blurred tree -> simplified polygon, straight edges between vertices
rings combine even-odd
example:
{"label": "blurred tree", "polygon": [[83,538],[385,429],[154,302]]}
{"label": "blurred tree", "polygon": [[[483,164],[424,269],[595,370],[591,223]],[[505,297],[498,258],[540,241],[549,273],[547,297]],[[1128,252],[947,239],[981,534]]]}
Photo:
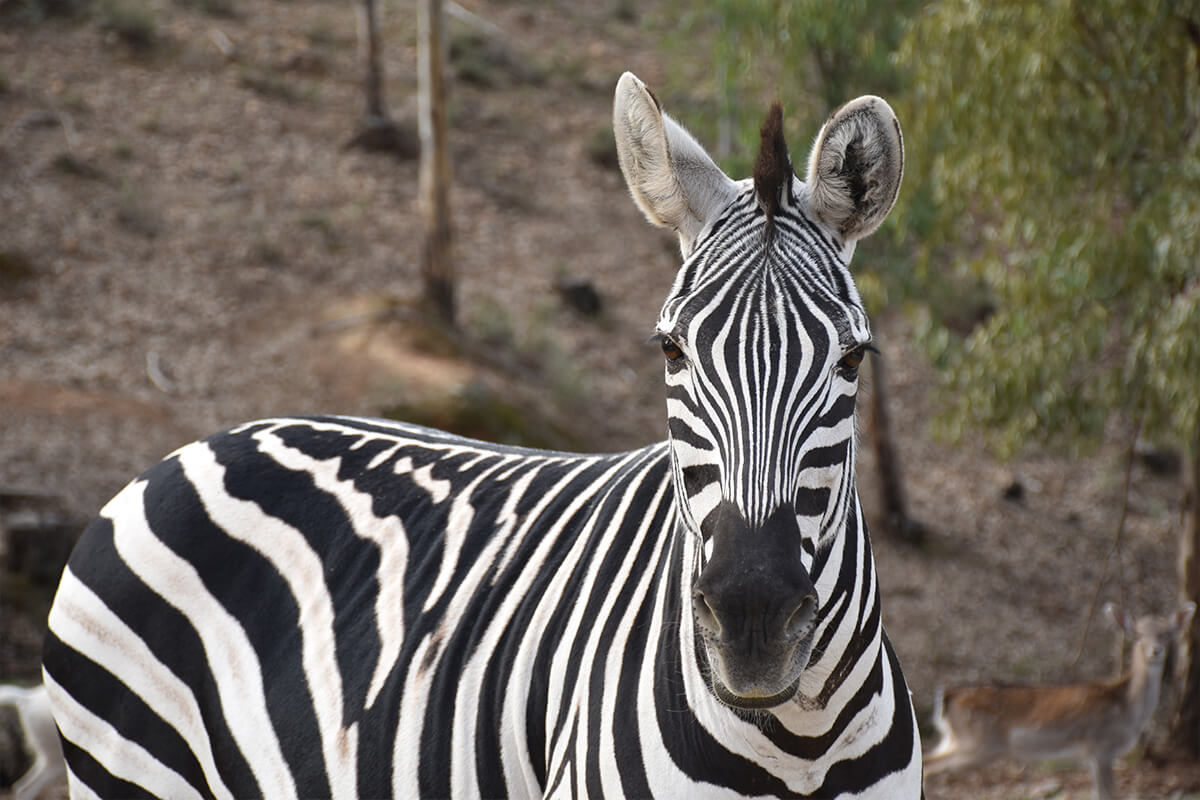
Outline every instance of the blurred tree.
{"label": "blurred tree", "polygon": [[419,155],[419,141],[413,126],[397,124],[389,117],[384,98],[384,76],[381,58],[378,6],[377,0],[360,0],[357,6],[358,22],[357,28],[365,75],[364,85],[365,105],[364,115],[359,128],[346,145],[371,151],[391,153],[402,159],[413,159]]}
{"label": "blurred tree", "polygon": [[377,0],[362,0],[358,6],[359,14],[358,27],[366,74],[364,85],[366,104],[365,114],[368,120],[386,120],[388,116],[383,95],[383,73],[380,55],[378,12]]}
{"label": "blurred tree", "polygon": [[[933,324],[927,336],[949,376],[943,398],[953,406],[949,432],[960,436],[986,422],[1002,451],[1014,452],[1029,442],[1075,445],[1099,434],[1113,414],[1189,452],[1191,507],[1180,548],[1180,594],[1200,600],[1200,468],[1200,155],[1196,133],[1200,120],[1200,6],[1195,0],[942,0],[919,15],[902,45],[898,66],[911,72],[904,121],[925,158],[911,158],[909,175],[934,204],[927,235],[962,257],[946,266],[984,283],[995,311],[960,340]],[[1174,741],[1200,755],[1200,659],[1191,658]],[[1199,626],[1193,626],[1190,653],[1200,653]]]}
{"label": "blurred tree", "polygon": [[419,128],[421,147],[419,179],[419,203],[423,227],[421,266],[425,301],[442,323],[453,326],[455,317],[454,270],[448,196],[451,178],[448,144],[448,116],[446,102],[445,75],[447,48],[442,0],[418,0],[418,36]]}
{"label": "blurred tree", "polygon": [[892,537],[910,544],[920,544],[925,540],[927,531],[924,525],[909,513],[899,455],[896,450],[891,426],[885,367],[885,361],[874,352],[869,360],[870,390],[870,422],[871,440],[875,455],[876,467],[879,476],[884,530]]}
{"label": "blurred tree", "polygon": [[[919,0],[897,0],[882,14],[878,4],[867,0],[717,0],[697,10],[680,10],[688,47],[695,47],[695,35],[712,35],[715,124],[697,126],[702,137],[718,143],[714,153],[732,175],[750,172],[763,111],[770,99],[780,99],[788,110],[786,124],[792,142],[805,143],[803,136],[814,136],[829,113],[841,104],[864,93],[893,98],[902,92],[903,82],[892,63],[910,15],[917,13]],[[885,533],[914,544],[924,537],[924,526],[909,515],[900,459],[891,437],[884,366],[879,357],[870,359],[871,430],[883,506],[881,520]],[[885,304],[890,285],[907,282],[903,276],[912,265],[901,254],[908,251],[891,225],[875,236],[885,242],[863,241],[856,263],[856,276],[867,307],[874,314]],[[808,153],[798,145],[791,156],[800,175],[805,173]],[[742,150],[734,141],[750,145]]]}
{"label": "blurred tree", "polygon": [[[866,0],[715,0],[709,3],[673,6],[669,13],[680,22],[676,48],[692,51],[698,46],[697,37],[704,37],[703,48],[713,56],[702,63],[710,73],[682,77],[691,96],[672,108],[707,102],[714,113],[700,119],[693,127],[703,140],[717,143],[714,154],[730,174],[750,174],[759,140],[758,129],[769,101],[779,98],[787,112],[786,126],[792,141],[799,142],[814,135],[829,113],[847,100],[866,93],[892,98],[903,89],[904,80],[892,64],[909,18],[919,12],[920,0],[896,0],[882,13],[879,4]],[[807,150],[796,146],[793,159],[803,173]],[[683,81],[676,81],[669,88],[674,89]],[[696,59],[680,59],[683,64]]]}

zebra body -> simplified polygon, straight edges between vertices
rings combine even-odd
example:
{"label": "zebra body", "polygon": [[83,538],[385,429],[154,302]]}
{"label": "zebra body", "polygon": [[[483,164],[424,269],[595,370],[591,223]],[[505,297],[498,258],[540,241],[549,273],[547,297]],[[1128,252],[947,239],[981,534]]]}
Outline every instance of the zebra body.
{"label": "zebra body", "polygon": [[[73,797],[730,797],[781,796],[901,798],[920,795],[920,746],[907,688],[882,628],[873,562],[853,480],[855,371],[870,332],[845,266],[856,239],[888,213],[895,191],[867,215],[844,217],[814,198],[824,186],[810,167],[808,184],[765,168],[751,181],[730,182],[628,73],[618,84],[615,121],[622,165],[635,198],[653,221],[678,229],[686,259],[657,326],[667,360],[669,441],[624,454],[578,455],[495,446],[401,423],[336,417],[282,418],[252,422],[184,447],[123,489],[86,531],[71,558],[51,612],[43,674],[64,739]],[[838,135],[835,117],[821,138]],[[764,153],[776,144],[764,129]]]}

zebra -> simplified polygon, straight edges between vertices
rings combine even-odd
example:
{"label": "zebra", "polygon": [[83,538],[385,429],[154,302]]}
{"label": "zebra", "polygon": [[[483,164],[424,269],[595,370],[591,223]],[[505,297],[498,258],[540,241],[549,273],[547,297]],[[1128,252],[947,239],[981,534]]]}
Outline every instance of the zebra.
{"label": "zebra", "polygon": [[572,454],[494,445],[395,421],[333,416],[279,417],[244,424],[182,447],[118,492],[83,534],[64,572],[50,615],[42,672],[64,742],[72,798],[415,797],[738,797],[901,798],[921,795],[921,746],[909,692],[883,625],[873,557],[855,484],[855,402],[859,367],[872,343],[868,321],[847,266],[857,241],[877,228],[895,203],[903,169],[901,128],[885,100],[864,96],[834,111],[818,133],[803,182],[792,170],[778,102],[767,115],[753,178],[732,181],[631,72],[616,84],[613,117],[620,164],[635,203],[652,223],[677,231],[683,259],[654,331],[665,358],[667,440],[628,453]]}

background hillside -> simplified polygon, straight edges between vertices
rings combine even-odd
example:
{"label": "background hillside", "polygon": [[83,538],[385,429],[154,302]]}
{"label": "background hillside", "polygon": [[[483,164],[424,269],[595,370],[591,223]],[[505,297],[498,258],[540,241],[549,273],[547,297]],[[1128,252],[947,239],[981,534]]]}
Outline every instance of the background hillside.
{"label": "background hillside", "polygon": [[[0,0],[0,487],[10,528],[38,521],[65,540],[130,478],[191,438],[258,416],[295,413],[394,414],[488,438],[586,450],[621,450],[655,441],[665,434],[661,354],[645,344],[679,260],[673,237],[648,226],[628,197],[611,151],[611,91],[626,68],[658,88],[673,116],[701,130],[714,101],[706,83],[687,84],[709,68],[704,48],[680,47],[679,8],[658,3],[474,0],[462,4],[488,24],[452,19],[452,208],[462,330],[453,336],[430,331],[412,300],[419,294],[415,161],[346,147],[362,117],[362,74],[351,7],[328,0],[179,0],[27,3]],[[1115,427],[1097,448],[1076,459],[1032,445],[1017,461],[996,461],[971,430],[955,444],[932,434],[947,401],[932,368],[914,344],[914,321],[905,309],[885,308],[875,320],[912,513],[930,529],[928,542],[917,550],[875,535],[885,619],[921,712],[928,710],[936,684],[995,679],[1054,680],[1113,675],[1118,638],[1097,612],[1110,599],[1144,613],[1172,607],[1181,501],[1180,477],[1133,462],[1125,497],[1127,432]],[[48,589],[26,573],[0,570],[0,681],[35,679]],[[1087,771],[1005,766],[930,781],[930,797],[1088,797]],[[389,111],[403,125],[415,117],[415,25],[406,3],[383,9]],[[1139,763],[1117,772],[1122,792],[1165,798],[1200,792],[1200,769]],[[859,482],[869,514],[879,514],[870,432],[864,423]],[[563,284],[587,280],[604,302],[599,314],[585,314],[564,303]],[[860,250],[856,266],[891,257],[874,242]],[[801,164],[814,129],[792,138],[793,159]]]}

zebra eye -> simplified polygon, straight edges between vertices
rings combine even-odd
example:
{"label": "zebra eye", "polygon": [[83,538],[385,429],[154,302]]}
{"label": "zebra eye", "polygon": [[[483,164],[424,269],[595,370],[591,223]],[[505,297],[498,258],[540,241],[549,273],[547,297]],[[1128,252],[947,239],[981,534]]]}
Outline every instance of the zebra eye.
{"label": "zebra eye", "polygon": [[861,345],[846,353],[839,362],[839,366],[844,372],[851,373],[855,372],[864,360],[867,349],[866,345]]}
{"label": "zebra eye", "polygon": [[669,337],[665,336],[661,340],[661,344],[662,350],[668,362],[674,363],[678,361],[683,357],[683,353],[681,349],[675,341]]}

